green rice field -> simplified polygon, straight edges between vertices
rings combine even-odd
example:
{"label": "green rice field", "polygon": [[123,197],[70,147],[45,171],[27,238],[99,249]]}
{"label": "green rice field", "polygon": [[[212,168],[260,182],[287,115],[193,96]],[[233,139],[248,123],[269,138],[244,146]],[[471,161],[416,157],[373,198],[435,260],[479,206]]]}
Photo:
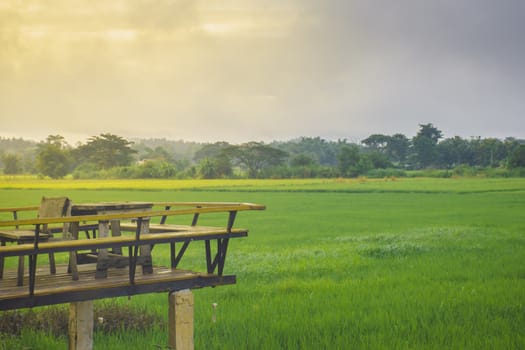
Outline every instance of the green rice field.
{"label": "green rice field", "polygon": [[[499,349],[525,349],[525,179],[494,179],[472,178],[431,179],[421,178],[294,180],[155,180],[105,181],[63,180],[59,181],[6,177],[0,179],[0,207],[36,205],[42,196],[68,195],[74,202],[131,200],[136,201],[233,201],[266,204],[266,211],[239,212],[236,226],[250,228],[249,237],[231,241],[224,273],[237,275],[237,285],[195,290],[195,349]],[[167,333],[164,322],[143,325],[143,331],[102,333],[94,333],[94,349],[167,349]],[[67,338],[25,328],[20,337],[0,334],[0,349],[67,349]],[[117,299],[122,305],[147,309],[167,320],[168,295],[160,293]],[[194,246],[184,263],[189,267],[203,269],[203,246]],[[158,251],[154,255],[155,260],[168,264],[169,251]],[[225,217],[211,216],[206,223],[225,223]]]}

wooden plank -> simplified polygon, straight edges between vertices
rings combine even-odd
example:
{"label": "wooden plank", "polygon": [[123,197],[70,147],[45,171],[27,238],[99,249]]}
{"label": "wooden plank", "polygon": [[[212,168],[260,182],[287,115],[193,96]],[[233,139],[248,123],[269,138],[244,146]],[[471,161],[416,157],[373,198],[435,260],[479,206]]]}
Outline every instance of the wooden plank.
{"label": "wooden plank", "polygon": [[39,208],[38,204],[37,206],[28,206],[18,207],[0,208],[0,212],[13,212],[18,211],[16,212],[27,211],[37,211]]}
{"label": "wooden plank", "polygon": [[231,206],[195,208],[172,210],[164,210],[143,212],[129,213],[108,214],[100,215],[84,215],[64,217],[27,219],[19,220],[12,220],[0,221],[0,227],[5,226],[28,225],[47,224],[66,223],[70,222],[110,220],[121,219],[131,219],[141,217],[167,216],[184,215],[199,213],[199,214],[208,213],[217,213],[233,211],[250,210],[255,210],[250,205],[233,205]]}
{"label": "wooden plank", "polygon": [[80,277],[78,281],[73,281],[70,274],[67,274],[67,265],[59,265],[57,269],[57,275],[48,275],[44,267],[38,269],[36,277],[36,287],[33,296],[29,296],[27,287],[16,287],[16,273],[10,270],[6,271],[4,279],[0,281],[0,310],[4,310],[72,302],[120,296],[129,296],[138,294],[158,292],[175,291],[185,289],[191,289],[230,284],[234,284],[236,280],[234,275],[225,276],[161,267],[154,267],[152,274],[143,275],[138,273],[132,286],[129,281],[128,268],[109,269],[107,279],[95,279],[95,272],[94,265],[86,266],[79,266],[79,273]]}
{"label": "wooden plank", "polygon": [[164,207],[168,206],[191,207],[220,207],[243,206],[247,206],[251,207],[250,210],[264,210],[266,206],[262,205],[253,203],[228,202],[153,202],[153,206],[162,206]]}
{"label": "wooden plank", "polygon": [[54,223],[89,222],[95,221],[121,219],[131,219],[141,217],[170,216],[185,215],[199,213],[214,213],[249,210],[263,210],[264,206],[257,206],[250,204],[240,204],[236,205],[222,206],[212,207],[207,207],[172,210],[166,210],[142,212],[95,215],[86,215],[66,217],[44,218],[0,221],[0,227],[23,225],[49,224]]}
{"label": "wooden plank", "polygon": [[[168,232],[176,232],[181,231],[186,232],[209,231],[221,230],[224,231],[226,230],[226,226],[222,227],[202,226],[185,225],[177,224],[156,224],[150,223],[149,228],[149,233]],[[126,222],[120,222],[120,228],[125,231],[136,231],[136,223]]]}
{"label": "wooden plank", "polygon": [[32,254],[36,253],[41,254],[52,252],[60,252],[76,250],[86,250],[104,248],[113,248],[124,247],[133,245],[152,244],[175,242],[179,242],[187,240],[195,240],[214,239],[224,237],[230,237],[230,238],[247,236],[247,229],[233,229],[229,233],[223,228],[217,228],[213,230],[202,230],[198,229],[180,232],[160,232],[140,235],[139,239],[133,236],[114,236],[92,239],[64,240],[43,242],[39,244],[37,250],[35,250],[34,244],[25,244],[0,246],[0,255],[5,256],[15,256]]}

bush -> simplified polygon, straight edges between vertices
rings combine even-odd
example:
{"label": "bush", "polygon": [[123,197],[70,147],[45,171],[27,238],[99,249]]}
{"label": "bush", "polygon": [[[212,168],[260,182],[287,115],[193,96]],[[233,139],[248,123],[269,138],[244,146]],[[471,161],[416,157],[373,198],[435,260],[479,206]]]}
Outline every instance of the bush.
{"label": "bush", "polygon": [[[67,305],[56,305],[37,309],[7,311],[0,314],[0,330],[1,338],[17,337],[21,335],[24,329],[29,329],[46,333],[56,337],[67,336],[68,328],[68,309]],[[144,306],[140,307],[134,306],[121,301],[110,300],[95,303],[94,308],[94,331],[106,334],[124,331],[142,332],[147,328],[143,325],[153,325],[155,324],[163,326],[165,323],[162,317],[156,313],[148,310]]]}
{"label": "bush", "polygon": [[93,164],[89,163],[84,163],[80,165],[73,171],[72,175],[74,179],[89,179],[98,178],[98,172],[99,172]]}
{"label": "bush", "polygon": [[455,176],[472,177],[476,176],[480,173],[480,169],[466,165],[460,165],[456,167],[452,170],[452,174]]}
{"label": "bush", "polygon": [[406,177],[407,175],[405,171],[401,169],[388,168],[386,169],[373,169],[367,172],[366,176],[370,178],[378,178],[397,177]]}
{"label": "bush", "polygon": [[432,169],[422,169],[424,170],[406,171],[407,177],[421,177],[440,178],[449,178],[452,176],[452,172],[448,170]]}

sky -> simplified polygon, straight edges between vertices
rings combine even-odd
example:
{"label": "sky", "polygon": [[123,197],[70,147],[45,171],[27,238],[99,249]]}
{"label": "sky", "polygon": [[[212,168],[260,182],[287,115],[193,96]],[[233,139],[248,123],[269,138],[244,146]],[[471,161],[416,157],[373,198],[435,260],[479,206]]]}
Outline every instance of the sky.
{"label": "sky", "polygon": [[70,143],[85,142],[89,137],[108,132],[128,138],[159,138],[203,142],[234,142],[288,140],[300,137],[319,137],[330,140],[346,139],[355,143],[375,133],[390,135],[400,133],[412,138],[421,124],[432,123],[447,137],[525,137],[525,0],[272,0],[89,0],[0,0],[0,136],[43,140],[49,135],[62,134]]}

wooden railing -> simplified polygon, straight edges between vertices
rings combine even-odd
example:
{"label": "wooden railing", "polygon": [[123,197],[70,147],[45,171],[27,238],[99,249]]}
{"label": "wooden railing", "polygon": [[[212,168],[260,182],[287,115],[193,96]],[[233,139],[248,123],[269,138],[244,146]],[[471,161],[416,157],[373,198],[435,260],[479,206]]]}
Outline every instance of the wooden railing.
{"label": "wooden railing", "polygon": [[[128,248],[128,258],[129,273],[128,286],[134,286],[136,267],[141,258],[140,253],[141,247],[164,244],[170,244],[170,254],[171,268],[176,269],[190,243],[194,241],[205,241],[205,257],[208,274],[222,276],[229,238],[246,237],[248,230],[233,228],[236,215],[240,211],[266,209],[263,205],[247,203],[216,203],[194,202],[163,202],[154,204],[154,206],[162,206],[166,210],[155,210],[144,212],[57,217],[8,220],[0,221],[0,229],[9,228],[32,227],[35,234],[35,239],[33,243],[17,244],[10,244],[0,247],[0,258],[15,256],[29,256],[29,274],[28,297],[34,296],[37,281],[36,276],[38,256],[42,254],[68,252],[74,254],[79,251],[113,248],[119,249]],[[113,220],[133,220],[134,233],[115,237],[97,238],[78,238],[78,227],[83,224],[98,222],[107,222]],[[40,227],[48,224],[56,224],[67,225],[68,229],[64,238],[43,242],[39,240]],[[211,213],[227,213],[227,220],[224,226],[218,227],[200,226],[196,225],[199,216]],[[192,225],[175,225],[165,224],[166,218],[192,214]],[[162,224],[157,224],[153,233],[143,232],[145,222],[155,217],[160,217]],[[78,279],[76,254],[74,259],[70,261],[70,269],[73,280]],[[21,207],[19,208],[5,208],[0,211],[17,213],[22,210],[34,210],[39,207]],[[212,253],[211,241],[217,241],[216,251]],[[176,252],[175,243],[182,243],[182,247]],[[142,264],[152,264],[151,259],[144,260]]]}

